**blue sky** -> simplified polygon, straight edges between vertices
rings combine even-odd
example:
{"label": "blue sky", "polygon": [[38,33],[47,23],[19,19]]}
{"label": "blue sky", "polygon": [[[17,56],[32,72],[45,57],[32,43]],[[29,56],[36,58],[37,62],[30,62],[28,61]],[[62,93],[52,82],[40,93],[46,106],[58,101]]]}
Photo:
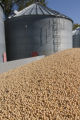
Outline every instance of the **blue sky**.
{"label": "blue sky", "polygon": [[47,0],[48,2],[48,7],[56,10],[59,12],[64,14],[68,16],[73,19],[73,20],[75,23],[79,23],[80,25],[80,0]]}

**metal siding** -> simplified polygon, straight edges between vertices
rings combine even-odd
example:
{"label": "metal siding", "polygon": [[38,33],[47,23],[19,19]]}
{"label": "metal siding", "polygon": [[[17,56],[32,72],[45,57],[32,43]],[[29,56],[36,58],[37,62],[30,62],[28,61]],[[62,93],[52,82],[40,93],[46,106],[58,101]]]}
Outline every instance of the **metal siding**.
{"label": "metal siding", "polygon": [[3,11],[3,10],[1,6],[0,7],[0,62],[3,62],[3,55],[6,51],[5,44],[5,37],[4,33],[5,33],[4,27],[4,23],[3,16],[4,18]]}
{"label": "metal siding", "polygon": [[73,35],[73,48],[80,48],[80,34],[76,35]]}
{"label": "metal siding", "polygon": [[33,52],[37,52],[39,56],[40,55],[48,55],[52,54],[61,50],[72,48],[72,22],[70,20],[63,18],[58,18],[47,16],[41,16],[37,15],[39,16],[26,16],[14,18],[11,19],[6,21],[6,38],[7,52],[8,60],[15,60],[17,59],[31,57],[32,53]]}
{"label": "metal siding", "polygon": [[80,27],[77,28],[77,29],[72,32],[73,36],[73,48],[80,48]]}
{"label": "metal siding", "polygon": [[53,51],[56,52],[67,49],[72,48],[72,22],[66,19],[58,18],[52,18],[54,19],[53,22],[52,31],[53,29],[53,47],[54,45]]}

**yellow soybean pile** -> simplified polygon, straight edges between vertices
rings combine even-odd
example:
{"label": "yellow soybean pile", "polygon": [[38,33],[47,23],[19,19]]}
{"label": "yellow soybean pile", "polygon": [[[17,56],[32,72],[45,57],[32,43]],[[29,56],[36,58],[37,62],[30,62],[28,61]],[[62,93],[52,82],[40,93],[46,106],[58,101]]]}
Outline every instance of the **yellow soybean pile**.
{"label": "yellow soybean pile", "polygon": [[25,65],[16,69],[0,75],[0,120],[80,120],[80,49],[69,49],[71,50],[66,50],[52,55],[44,58],[40,60],[27,65]]}

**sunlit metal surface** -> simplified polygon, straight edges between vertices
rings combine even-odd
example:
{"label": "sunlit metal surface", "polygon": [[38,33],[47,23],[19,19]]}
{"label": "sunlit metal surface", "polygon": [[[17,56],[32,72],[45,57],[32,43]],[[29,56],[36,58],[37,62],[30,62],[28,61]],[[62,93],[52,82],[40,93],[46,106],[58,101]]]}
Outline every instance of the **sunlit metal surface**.
{"label": "sunlit metal surface", "polygon": [[3,56],[6,51],[5,44],[5,36],[4,23],[4,16],[2,7],[0,5],[0,62],[3,62]]}

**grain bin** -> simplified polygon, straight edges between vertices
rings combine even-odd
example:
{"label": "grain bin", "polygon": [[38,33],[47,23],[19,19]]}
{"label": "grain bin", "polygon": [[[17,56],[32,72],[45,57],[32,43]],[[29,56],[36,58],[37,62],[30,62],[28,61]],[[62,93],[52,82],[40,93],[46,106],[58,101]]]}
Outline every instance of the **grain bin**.
{"label": "grain bin", "polygon": [[73,48],[80,48],[80,27],[79,27],[71,33],[73,33]]}
{"label": "grain bin", "polygon": [[5,42],[5,36],[4,23],[4,18],[3,7],[1,3],[0,4],[0,62],[3,62],[4,60],[4,54],[6,53]]}
{"label": "grain bin", "polygon": [[40,3],[36,2],[37,3],[34,3],[28,7],[19,12],[13,17],[9,18],[5,23],[6,33],[6,40],[7,52],[7,56],[9,61],[12,60],[24,58],[31,57],[36,54],[37,55],[49,55],[56,52],[66,49],[72,48],[72,20],[66,16],[57,12],[54,10],[52,10],[47,7],[42,6]]}

